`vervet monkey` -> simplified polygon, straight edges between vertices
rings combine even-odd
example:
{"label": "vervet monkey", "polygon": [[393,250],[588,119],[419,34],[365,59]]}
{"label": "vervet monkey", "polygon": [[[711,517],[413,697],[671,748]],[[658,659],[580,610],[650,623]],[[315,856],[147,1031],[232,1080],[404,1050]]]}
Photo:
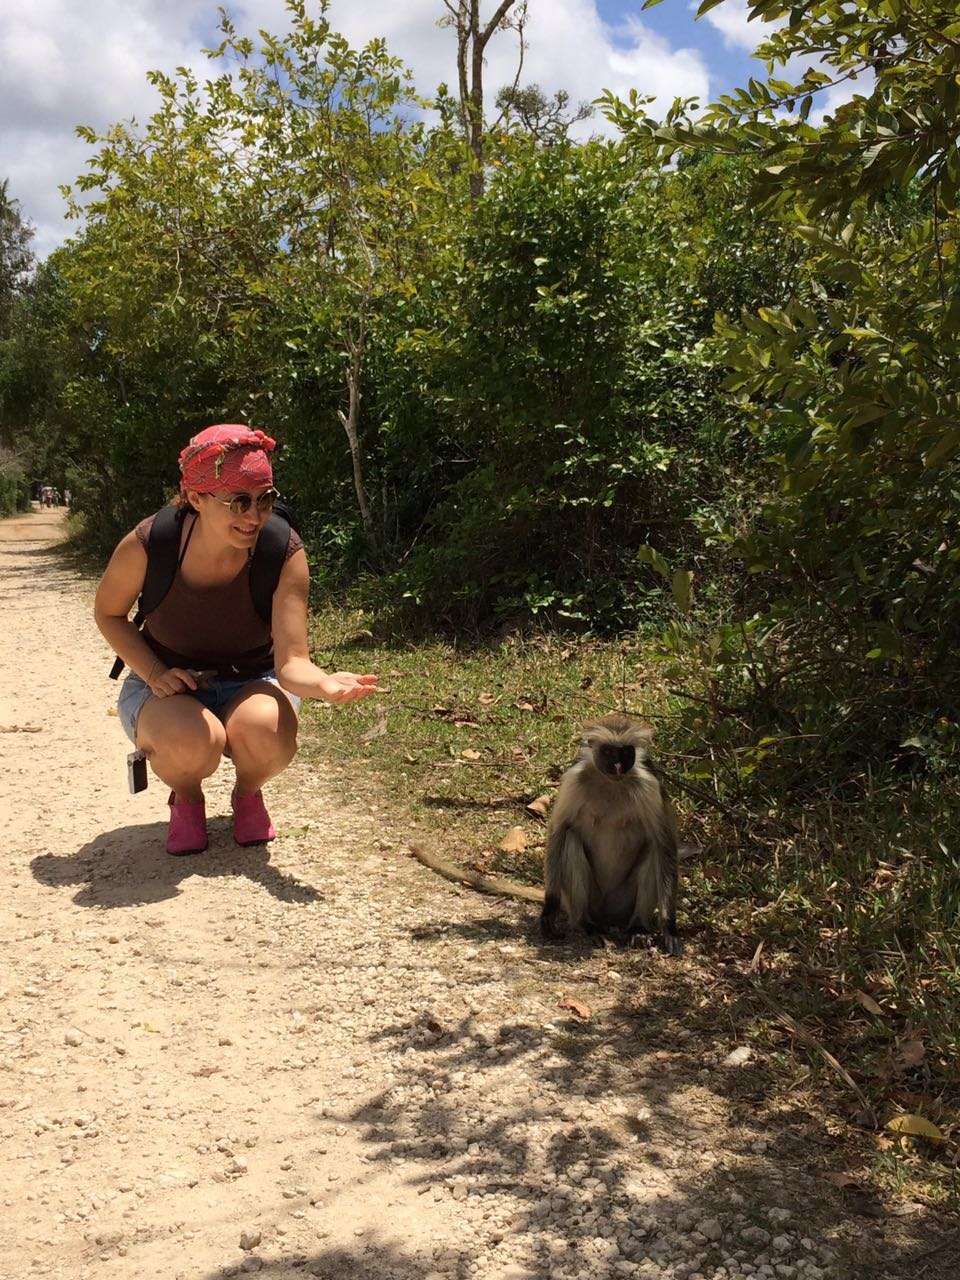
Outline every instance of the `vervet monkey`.
{"label": "vervet monkey", "polygon": [[572,926],[596,932],[615,927],[631,933],[652,932],[656,914],[662,946],[668,954],[678,955],[683,948],[675,928],[678,885],[676,828],[672,811],[650,766],[648,748],[653,731],[625,715],[610,714],[585,725],[577,759],[564,773],[549,818],[541,931],[549,940],[564,936],[559,920],[562,908]]}

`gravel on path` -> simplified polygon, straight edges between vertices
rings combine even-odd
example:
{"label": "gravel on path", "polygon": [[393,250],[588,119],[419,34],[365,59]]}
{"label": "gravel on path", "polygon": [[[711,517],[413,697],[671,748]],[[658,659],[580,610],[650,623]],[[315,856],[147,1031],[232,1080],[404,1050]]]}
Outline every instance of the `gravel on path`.
{"label": "gravel on path", "polygon": [[[707,1044],[662,1038],[662,996],[674,962],[653,954],[539,946],[526,909],[456,890],[414,862],[340,772],[297,762],[268,794],[281,837],[267,850],[235,847],[227,821],[230,769],[225,765],[207,790],[212,840],[207,854],[183,860],[164,855],[165,790],[155,781],[136,798],[126,792],[126,740],[114,715],[109,652],[92,624],[90,584],[70,572],[53,548],[63,529],[56,512],[0,522],[0,801],[7,852],[0,867],[0,1147],[3,1157],[0,1277],[194,1280],[238,1275],[503,1280],[634,1277],[638,1280],[818,1280],[845,1275],[828,1222],[804,1189],[806,1154],[730,1107],[728,1085],[756,1065],[731,1037]],[[557,1006],[564,995],[586,1005],[588,1017]]]}

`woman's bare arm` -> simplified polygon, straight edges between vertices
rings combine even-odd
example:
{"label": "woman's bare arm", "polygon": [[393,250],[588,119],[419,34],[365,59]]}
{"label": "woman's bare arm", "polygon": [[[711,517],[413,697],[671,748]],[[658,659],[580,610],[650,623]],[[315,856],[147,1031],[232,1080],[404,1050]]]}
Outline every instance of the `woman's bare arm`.
{"label": "woman's bare arm", "polygon": [[377,675],[357,675],[347,672],[328,674],[310,660],[307,628],[308,615],[309,573],[305,552],[299,548],[286,562],[274,594],[272,612],[272,627],[276,672],[281,688],[302,697],[321,698],[329,702],[345,702],[359,699],[377,691]]}
{"label": "woman's bare arm", "polygon": [[147,556],[135,533],[131,532],[124,537],[114,550],[97,590],[93,614],[98,627],[114,651],[130,669],[148,683],[155,694],[163,696],[196,687],[196,682],[188,673],[178,668],[167,668],[154,654],[128,616],[142,589],[147,567]]}

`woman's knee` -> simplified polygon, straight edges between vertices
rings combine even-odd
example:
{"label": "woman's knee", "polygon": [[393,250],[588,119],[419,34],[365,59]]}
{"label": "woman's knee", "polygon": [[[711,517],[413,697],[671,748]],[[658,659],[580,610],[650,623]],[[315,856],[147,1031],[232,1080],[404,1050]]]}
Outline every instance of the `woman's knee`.
{"label": "woman's knee", "polygon": [[297,749],[297,718],[289,704],[285,707],[270,697],[249,701],[236,709],[228,719],[226,733],[228,750],[235,761],[237,756],[283,767],[293,759]]}
{"label": "woman's knee", "polygon": [[218,719],[194,702],[195,712],[180,706],[175,714],[172,708],[165,708],[152,716],[142,731],[143,744],[152,765],[156,768],[202,778],[212,775],[219,765],[226,743],[225,729]]}

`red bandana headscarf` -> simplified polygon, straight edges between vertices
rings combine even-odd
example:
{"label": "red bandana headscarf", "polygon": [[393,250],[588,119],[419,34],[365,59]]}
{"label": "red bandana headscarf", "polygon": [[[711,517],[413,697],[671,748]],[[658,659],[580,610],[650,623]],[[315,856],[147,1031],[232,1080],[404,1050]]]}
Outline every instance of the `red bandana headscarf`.
{"label": "red bandana headscarf", "polygon": [[194,436],[180,454],[181,490],[184,494],[189,490],[205,493],[248,491],[273,485],[273,472],[268,454],[274,450],[276,442],[262,431],[251,429],[241,424],[222,424],[209,427]]}

